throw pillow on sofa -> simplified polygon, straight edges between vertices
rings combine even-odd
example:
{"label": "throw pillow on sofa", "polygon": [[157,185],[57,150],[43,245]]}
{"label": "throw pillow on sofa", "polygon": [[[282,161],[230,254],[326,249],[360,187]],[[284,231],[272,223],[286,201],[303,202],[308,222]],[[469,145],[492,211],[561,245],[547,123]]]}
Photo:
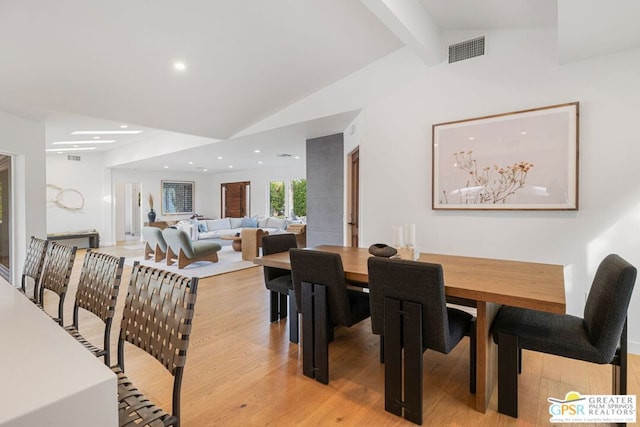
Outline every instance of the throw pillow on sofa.
{"label": "throw pillow on sofa", "polygon": [[204,222],[200,222],[197,224],[198,230],[198,232],[208,232],[208,228],[206,223]]}
{"label": "throw pillow on sofa", "polygon": [[221,218],[223,219],[218,219],[210,221],[209,220],[208,227],[209,231],[226,230],[230,229],[231,227],[230,221],[229,218]]}
{"label": "throw pillow on sofa", "polygon": [[243,218],[241,222],[241,228],[257,228],[258,226],[258,221],[257,219],[249,218]]}
{"label": "throw pillow on sofa", "polygon": [[232,229],[241,228],[242,218],[229,218],[231,227]]}
{"label": "throw pillow on sofa", "polygon": [[286,220],[273,217],[269,217],[267,223],[267,228],[281,229],[281,230],[286,228]]}

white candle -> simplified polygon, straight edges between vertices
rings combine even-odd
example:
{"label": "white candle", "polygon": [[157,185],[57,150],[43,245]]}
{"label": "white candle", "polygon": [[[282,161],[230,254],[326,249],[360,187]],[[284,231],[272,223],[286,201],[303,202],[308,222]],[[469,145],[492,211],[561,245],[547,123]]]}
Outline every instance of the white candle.
{"label": "white candle", "polygon": [[402,246],[403,246],[403,227],[401,226],[393,226],[393,242],[392,246],[398,248]]}
{"label": "white candle", "polygon": [[404,243],[405,245],[415,247],[416,241],[415,228],[415,224],[405,224],[404,227]]}

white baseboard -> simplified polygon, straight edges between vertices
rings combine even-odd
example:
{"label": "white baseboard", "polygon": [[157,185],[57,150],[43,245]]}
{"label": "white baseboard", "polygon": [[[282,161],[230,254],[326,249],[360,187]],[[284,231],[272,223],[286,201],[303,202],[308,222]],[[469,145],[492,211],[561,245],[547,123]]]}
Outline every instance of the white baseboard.
{"label": "white baseboard", "polygon": [[628,353],[634,354],[636,355],[640,355],[640,344],[639,342],[635,342],[629,341],[628,344]]}

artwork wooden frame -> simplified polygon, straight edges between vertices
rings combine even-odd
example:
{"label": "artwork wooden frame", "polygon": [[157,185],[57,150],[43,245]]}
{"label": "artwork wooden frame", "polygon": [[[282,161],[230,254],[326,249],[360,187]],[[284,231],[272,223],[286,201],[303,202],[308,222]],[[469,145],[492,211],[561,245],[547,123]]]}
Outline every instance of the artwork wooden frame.
{"label": "artwork wooden frame", "polygon": [[432,125],[432,210],[578,210],[578,170],[579,102],[569,103],[482,117],[436,124]]}
{"label": "artwork wooden frame", "polygon": [[163,215],[184,214],[193,214],[194,210],[194,181],[173,181],[163,180],[161,181],[162,213]]}

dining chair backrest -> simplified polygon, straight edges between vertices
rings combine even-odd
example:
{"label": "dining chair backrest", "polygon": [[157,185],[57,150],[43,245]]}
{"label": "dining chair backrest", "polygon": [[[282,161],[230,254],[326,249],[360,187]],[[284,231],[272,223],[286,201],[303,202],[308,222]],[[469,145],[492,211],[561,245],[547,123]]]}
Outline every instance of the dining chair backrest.
{"label": "dining chair backrest", "polygon": [[197,292],[198,279],[180,275],[163,270],[137,264],[133,269],[124,308],[119,338],[118,363],[124,369],[123,349],[125,341],[137,346],[158,360],[172,375],[176,375],[176,369],[184,367],[191,329]]}
{"label": "dining chair backrest", "polygon": [[[268,255],[276,253],[286,252],[293,248],[297,248],[297,242],[294,234],[286,233],[288,234],[279,234],[267,235],[262,238],[262,251],[263,255]],[[263,267],[265,282],[266,283],[273,279],[291,274],[291,270],[282,269],[274,267],[268,267]]]}
{"label": "dining chair backrest", "polygon": [[[197,293],[198,278],[191,278],[163,270],[137,264],[133,268],[124,307],[118,344],[118,364],[111,369],[118,375],[119,417],[121,426],[146,425],[180,425],[180,398],[182,381],[191,331]],[[132,382],[124,373],[125,366],[124,353],[125,342],[135,345],[159,361],[173,377],[172,414],[157,406],[134,386]]]}
{"label": "dining chair backrest", "polygon": [[113,318],[115,310],[116,302],[120,287],[124,263],[124,258],[88,250],[84,257],[83,264],[75,296],[74,319],[74,324],[77,324],[77,313],[79,308],[89,311],[106,323],[108,321]]}
{"label": "dining chair backrest", "polygon": [[64,301],[68,288],[77,249],[75,246],[66,246],[52,241],[48,246],[47,253],[40,282],[39,297],[39,302],[42,306],[44,302],[44,289],[48,290],[57,294],[59,298],[58,313],[58,317],[54,319],[62,325],[63,323],[63,309]]}
{"label": "dining chair backrest", "polygon": [[32,235],[27,251],[21,281],[21,291],[26,294],[26,280],[29,276],[34,282],[34,302],[38,297],[38,290],[39,282],[43,269],[47,251],[48,244],[47,240],[37,238]]}
{"label": "dining chair backrest", "polygon": [[447,354],[458,342],[451,342],[449,331],[449,321],[447,309],[442,266],[438,264],[376,257],[370,257],[368,261],[372,332],[382,336],[384,329],[384,299],[387,297],[420,304],[422,308],[422,323],[423,345],[427,348]]}
{"label": "dining chair backrest", "polygon": [[297,307],[302,307],[301,296],[301,282],[307,282],[327,286],[327,297],[329,312],[329,320],[332,324],[350,326],[355,322],[352,318],[342,261],[339,254],[313,250],[291,248],[289,252],[290,254],[291,270]]}
{"label": "dining chair backrest", "polygon": [[591,343],[597,348],[602,357],[602,363],[607,363],[612,359],[617,348],[627,315],[628,308],[635,283],[637,271],[635,267],[616,254],[610,254],[603,259],[597,270],[588,295],[584,311],[584,324],[588,332]]}

